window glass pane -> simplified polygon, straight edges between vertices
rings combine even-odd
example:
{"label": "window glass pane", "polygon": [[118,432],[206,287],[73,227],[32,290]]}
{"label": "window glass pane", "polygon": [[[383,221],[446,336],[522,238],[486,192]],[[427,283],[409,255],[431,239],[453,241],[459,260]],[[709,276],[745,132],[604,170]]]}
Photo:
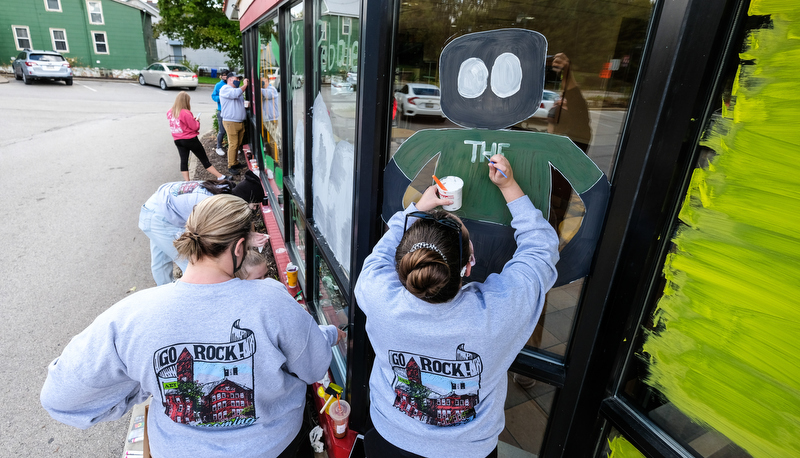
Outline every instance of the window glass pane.
{"label": "window glass pane", "polygon": [[312,155],[313,165],[313,208],[315,225],[327,242],[342,270],[349,275],[351,245],[354,166],[354,152],[356,109],[357,60],[359,44],[358,16],[360,9],[360,0],[350,0],[327,4],[321,1],[318,9],[324,13],[316,20],[317,64],[316,72],[318,92],[313,109],[314,114]]}
{"label": "window glass pane", "polygon": [[611,427],[604,441],[602,441],[602,445],[596,458],[607,458],[611,457],[616,458],[644,458],[644,455],[632,444],[615,428]]}
{"label": "window glass pane", "polygon": [[542,445],[547,424],[557,389],[553,386],[541,381],[537,381],[508,371],[507,397],[505,403],[505,427],[499,438],[498,455],[511,457],[538,456]]}
{"label": "window glass pane", "polygon": [[88,8],[90,16],[90,22],[96,24],[103,24],[102,6],[100,2],[88,2]]}
{"label": "window glass pane", "polygon": [[[342,296],[338,286],[328,265],[316,249],[316,256],[318,291],[317,297],[315,303],[315,309],[318,315],[318,321],[322,324],[327,324],[334,325],[338,327],[347,325],[348,321],[348,313],[347,304]],[[347,352],[347,339],[342,339],[333,350],[343,362]],[[344,364],[340,369],[344,369]]]}
{"label": "window glass pane", "polygon": [[306,276],[305,270],[306,266],[305,262],[306,252],[306,236],[305,223],[300,212],[300,209],[293,199],[291,201],[291,216],[292,230],[289,239],[293,250],[299,262],[298,268],[300,269],[300,273],[303,278]]}
{"label": "window glass pane", "polygon": [[711,119],[697,148],[698,157],[680,211],[673,222],[673,231],[662,273],[652,286],[650,303],[623,380],[622,395],[697,457],[797,456],[800,451],[798,392],[800,324],[798,269],[800,239],[796,231],[796,212],[787,209],[800,207],[799,193],[787,190],[800,188],[796,146],[792,145],[797,131],[796,121],[783,116],[781,97],[773,98],[771,89],[791,79],[778,50],[751,45],[780,39],[790,28],[779,14],[766,21],[764,17],[750,17],[744,27],[750,31],[740,55],[736,44],[718,78],[720,93],[711,98]]}
{"label": "window glass pane", "polygon": [[[438,147],[430,151],[430,160],[415,162],[415,170],[402,170],[406,176],[414,177],[403,198],[406,205],[433,183],[431,178],[449,151],[466,154],[504,149],[507,155],[520,150],[517,145],[526,142],[534,145],[552,141],[548,134],[570,137],[580,158],[570,160],[586,163],[586,156],[595,164],[588,164],[603,181],[611,176],[622,129],[640,62],[654,3],[649,0],[614,1],[574,0],[566,10],[560,2],[532,2],[525,0],[500,0],[489,4],[475,0],[460,2],[401,2],[394,58],[394,102],[389,150],[390,161],[411,135],[424,130],[430,137],[451,135],[464,128],[447,118],[474,117],[499,105],[475,102],[473,114],[467,108],[456,113],[443,113],[441,93],[460,94],[466,105],[470,99],[459,87],[443,87],[442,78],[446,76],[439,67],[443,49],[454,40],[478,32],[497,32],[501,29],[525,29],[541,33],[547,42],[544,59],[544,84],[540,102],[532,96],[529,116],[522,115],[509,122],[506,138],[513,138],[505,146],[498,130],[497,139],[458,150],[456,146],[436,157]],[[541,208],[559,234],[562,257],[559,272],[587,271],[592,257],[566,256],[570,242],[585,228],[602,223],[603,214],[588,218],[582,195],[573,190],[574,173],[563,167],[568,179],[552,166],[550,192],[527,182],[522,185],[531,189],[528,194]],[[579,274],[562,281],[549,294],[542,322],[529,342],[528,349],[540,349],[560,358],[565,354],[583,284]],[[485,62],[485,92],[497,94],[494,83],[514,73],[496,62],[509,43],[493,42],[498,54]],[[448,145],[461,145],[462,140],[454,138]],[[469,205],[469,196],[464,195],[464,206]],[[475,270],[482,267],[480,257]],[[421,137],[415,136],[415,146]]]}
{"label": "window glass pane", "polygon": [[291,120],[291,125],[288,131],[290,135],[286,143],[292,157],[292,164],[290,168],[290,174],[294,181],[295,188],[301,200],[305,200],[305,108],[304,83],[305,79],[304,72],[304,11],[302,2],[291,7],[287,21],[289,29],[287,61],[288,68],[286,73],[290,76],[287,98],[289,113],[286,120]]}
{"label": "window glass pane", "polygon": [[60,0],[46,0],[47,2],[47,9],[52,10],[60,10]]}
{"label": "window glass pane", "polygon": [[[269,177],[276,177],[276,172],[282,177],[283,166],[281,153],[282,149],[282,123],[280,103],[280,85],[281,81],[279,64],[280,60],[278,20],[274,18],[262,23],[259,27],[259,74],[261,94],[261,106],[262,124],[261,128],[262,158]],[[277,191],[277,197],[282,195],[282,182]]]}

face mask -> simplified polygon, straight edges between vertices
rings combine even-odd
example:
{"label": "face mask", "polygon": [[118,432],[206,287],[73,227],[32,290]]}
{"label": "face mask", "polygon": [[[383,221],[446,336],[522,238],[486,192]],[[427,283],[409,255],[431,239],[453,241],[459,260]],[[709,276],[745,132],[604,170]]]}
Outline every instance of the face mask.
{"label": "face mask", "polygon": [[234,84],[234,87],[238,88],[240,84],[240,81],[239,80],[235,80],[233,84]]}

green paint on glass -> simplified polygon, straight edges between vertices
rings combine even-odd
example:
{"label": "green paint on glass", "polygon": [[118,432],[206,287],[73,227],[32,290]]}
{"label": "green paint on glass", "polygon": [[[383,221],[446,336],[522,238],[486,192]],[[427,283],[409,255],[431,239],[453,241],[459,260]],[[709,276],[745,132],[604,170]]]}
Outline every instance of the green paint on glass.
{"label": "green paint on glass", "polygon": [[633,445],[620,434],[609,440],[609,451],[608,458],[644,458],[644,455]]}
{"label": "green paint on glass", "polygon": [[679,217],[684,224],[674,238],[674,248],[665,265],[666,286],[655,313],[656,330],[648,333],[643,349],[650,364],[649,383],[692,420],[715,429],[755,457],[800,457],[800,296],[800,89],[800,3],[796,0],[752,0],[749,14],[770,15],[774,26],[753,31],[746,39],[742,59],[755,61],[755,65],[741,65],[734,84],[732,108],[723,107],[722,119],[710,127],[703,144],[718,153],[706,167],[695,170]]}
{"label": "green paint on glass", "polygon": [[279,190],[283,190],[283,169],[280,167],[276,167],[274,171],[275,175],[275,181],[277,186]]}
{"label": "green paint on glass", "polygon": [[501,193],[489,180],[487,170],[487,159],[482,155],[484,151],[490,154],[501,153],[513,164],[514,177],[537,208],[542,209],[544,216],[548,217],[550,197],[551,166],[557,168],[579,194],[584,193],[602,178],[602,172],[569,138],[545,133],[518,131],[471,129],[420,130],[405,141],[394,157],[400,169],[412,180],[430,160],[438,155],[436,177],[457,176],[464,180],[463,205],[458,212],[459,216],[471,219],[510,225],[511,218]]}

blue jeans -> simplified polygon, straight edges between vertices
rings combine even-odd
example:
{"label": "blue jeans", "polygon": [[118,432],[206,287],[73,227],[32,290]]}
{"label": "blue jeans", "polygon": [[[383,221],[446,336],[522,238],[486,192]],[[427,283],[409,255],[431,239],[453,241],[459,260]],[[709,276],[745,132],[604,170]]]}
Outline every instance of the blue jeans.
{"label": "blue jeans", "polygon": [[175,226],[158,215],[151,209],[143,205],[140,212],[139,227],[150,239],[151,261],[151,270],[157,287],[174,281],[173,270],[173,261],[177,264],[184,273],[188,264],[188,260],[179,256],[173,242],[184,232],[185,228]]}
{"label": "blue jeans", "polygon": [[216,148],[222,148],[222,141],[226,133],[223,123],[220,110],[217,110],[216,113],[218,124],[218,133],[216,141]]}

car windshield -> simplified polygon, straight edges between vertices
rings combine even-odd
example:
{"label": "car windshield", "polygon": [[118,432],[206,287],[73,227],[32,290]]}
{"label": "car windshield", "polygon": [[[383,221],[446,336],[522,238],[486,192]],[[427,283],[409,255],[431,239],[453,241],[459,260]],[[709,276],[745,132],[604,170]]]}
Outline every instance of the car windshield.
{"label": "car windshield", "polygon": [[191,72],[193,71],[184,66],[180,65],[167,65],[167,67],[169,71],[187,72]]}
{"label": "car windshield", "polygon": [[558,99],[558,95],[556,93],[550,92],[544,92],[543,95],[542,99],[548,101],[553,101]]}
{"label": "car windshield", "polygon": [[413,92],[417,95],[424,96],[440,96],[440,92],[438,88],[413,88]]}
{"label": "car windshield", "polygon": [[57,62],[61,62],[65,60],[61,55],[39,54],[31,54],[28,60],[34,61]]}

